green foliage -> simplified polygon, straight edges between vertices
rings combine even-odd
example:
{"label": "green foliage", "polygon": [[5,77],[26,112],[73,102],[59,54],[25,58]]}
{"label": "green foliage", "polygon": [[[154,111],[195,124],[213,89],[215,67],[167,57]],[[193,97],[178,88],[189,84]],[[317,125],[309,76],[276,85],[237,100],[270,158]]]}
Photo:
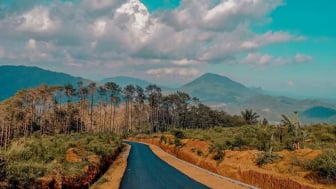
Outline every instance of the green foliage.
{"label": "green foliage", "polygon": [[203,156],[203,151],[199,149],[198,148],[196,152],[198,156]]}
{"label": "green foliage", "polygon": [[184,145],[179,138],[175,138],[174,141],[175,148],[180,148],[184,146]]}
{"label": "green foliage", "polygon": [[261,153],[257,153],[257,160],[256,164],[259,166],[261,166],[265,164],[271,163],[277,160],[283,158],[277,154],[265,152],[259,152]]}
{"label": "green foliage", "polygon": [[193,147],[192,149],[191,147],[191,152],[195,153],[195,151],[198,156],[203,156],[204,154],[202,150],[198,149]]}
{"label": "green foliage", "polygon": [[[280,151],[284,149],[295,150],[293,146],[293,139],[292,134],[288,132],[287,128],[284,127],[268,126],[261,125],[253,127],[249,126],[235,127],[215,127],[211,129],[188,129],[183,131],[186,138],[197,139],[204,141],[209,141],[213,143],[222,145],[227,149],[257,149],[261,151],[268,151],[272,146],[274,151]],[[322,149],[333,148],[336,141],[336,126],[313,125],[311,126],[300,127],[299,131],[306,136],[298,138],[302,146],[315,149]],[[309,142],[304,142],[305,139],[310,139]]]}
{"label": "green foliage", "polygon": [[181,139],[185,138],[185,135],[183,131],[179,130],[172,130],[171,132],[176,138]]}
{"label": "green foliage", "polygon": [[326,180],[331,182],[335,182],[336,180],[336,150],[334,150],[326,152],[319,156],[315,159],[308,163],[307,163],[306,167],[311,170],[315,172],[321,177]]}
{"label": "green foliage", "polygon": [[[1,169],[0,173],[2,179],[6,179],[12,186],[29,186],[33,184],[36,178],[45,176],[51,174],[54,170],[58,170],[63,175],[69,175],[80,174],[83,170],[84,166],[91,163],[85,160],[87,155],[95,154],[101,157],[108,155],[112,155],[116,149],[121,147],[122,143],[121,139],[114,134],[106,133],[100,134],[76,134],[68,135],[46,136],[42,136],[37,134],[32,136],[31,139],[19,139],[12,142],[8,150],[0,152],[0,157],[3,157],[3,161],[0,161],[0,165]],[[65,157],[66,153],[69,148],[83,149],[83,162],[76,163],[66,162]]]}
{"label": "green foliage", "polygon": [[225,146],[217,143],[213,143],[209,146],[209,150],[208,148],[210,154],[212,154],[212,159],[213,159],[219,162],[223,160],[225,156]]}
{"label": "green foliage", "polygon": [[162,143],[166,144],[167,142],[167,137],[163,135],[161,135],[160,139],[160,143]]}

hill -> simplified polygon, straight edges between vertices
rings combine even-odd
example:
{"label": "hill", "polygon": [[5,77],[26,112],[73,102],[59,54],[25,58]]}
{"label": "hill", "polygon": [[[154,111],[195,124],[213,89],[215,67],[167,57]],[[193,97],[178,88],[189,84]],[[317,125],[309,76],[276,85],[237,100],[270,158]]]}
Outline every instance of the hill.
{"label": "hill", "polygon": [[254,96],[258,94],[256,90],[251,90],[253,89],[248,88],[242,84],[234,81],[224,76],[219,75],[215,74],[207,73],[194,80],[193,81],[182,86],[179,90],[186,92],[190,94],[199,98],[203,102],[212,102],[233,103],[238,102],[250,97]]}
{"label": "hill", "polygon": [[36,67],[18,66],[0,66],[0,82],[2,85],[0,96],[0,101],[14,95],[17,91],[29,88],[36,87],[42,84],[53,85],[61,85],[69,83],[76,85],[77,82],[84,79],[77,77],[72,76],[64,73],[60,73],[46,70]]}
{"label": "hill", "polygon": [[102,83],[113,82],[117,84],[122,87],[124,87],[130,84],[135,85],[137,85],[143,88],[147,87],[150,83],[151,84],[150,82],[140,79],[131,77],[123,76],[116,76],[118,77],[113,77],[104,79],[100,82]]}
{"label": "hill", "polygon": [[336,110],[331,108],[320,106],[316,106],[311,108],[310,108],[301,113],[303,114],[301,115],[311,118],[329,118],[333,116],[336,116]]}

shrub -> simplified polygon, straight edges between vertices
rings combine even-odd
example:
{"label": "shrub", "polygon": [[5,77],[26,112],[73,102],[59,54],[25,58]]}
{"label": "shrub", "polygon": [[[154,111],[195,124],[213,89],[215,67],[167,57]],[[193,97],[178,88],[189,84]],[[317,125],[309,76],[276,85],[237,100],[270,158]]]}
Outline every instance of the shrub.
{"label": "shrub", "polygon": [[224,146],[217,143],[212,143],[209,147],[209,153],[212,154],[212,159],[217,161],[219,162],[223,160],[225,156],[225,151],[224,153],[225,148]]}
{"label": "shrub", "polygon": [[203,152],[199,149],[197,149],[197,155],[199,156],[203,156]]}
{"label": "shrub", "polygon": [[179,138],[175,138],[174,142],[175,148],[180,148],[184,146],[184,145]]}
{"label": "shrub", "polygon": [[307,162],[306,168],[307,168],[315,172],[321,177],[330,181],[336,182],[336,151],[334,150],[331,151],[325,152],[325,153],[319,156],[315,159],[308,163]]}
{"label": "shrub", "polygon": [[185,135],[183,131],[179,130],[173,130],[171,131],[174,136],[179,139],[181,139],[185,138]]}
{"label": "shrub", "polygon": [[283,158],[277,154],[272,153],[260,152],[261,153],[257,153],[257,160],[256,164],[259,166],[261,166],[265,164],[272,163],[276,160]]}
{"label": "shrub", "polygon": [[165,143],[166,145],[167,141],[167,138],[163,135],[161,135],[160,139],[160,143]]}

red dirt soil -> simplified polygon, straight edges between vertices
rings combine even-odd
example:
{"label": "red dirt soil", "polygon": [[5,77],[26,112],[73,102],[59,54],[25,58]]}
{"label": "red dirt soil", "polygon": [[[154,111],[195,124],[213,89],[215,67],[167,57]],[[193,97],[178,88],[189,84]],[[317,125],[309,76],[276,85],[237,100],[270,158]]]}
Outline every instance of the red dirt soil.
{"label": "red dirt soil", "polygon": [[[218,174],[234,179],[265,189],[327,189],[336,189],[336,185],[329,185],[321,184],[309,178],[311,172],[297,165],[298,162],[302,162],[314,158],[322,152],[318,150],[304,149],[291,152],[285,151],[278,152],[276,153],[284,158],[272,163],[259,167],[256,164],[258,150],[237,151],[225,150],[225,156],[223,161],[219,163],[211,158],[211,156],[208,151],[210,143],[203,141],[191,139],[185,139],[181,140],[184,146],[180,148],[176,148],[171,144],[162,142],[161,144],[159,138],[145,139],[137,138],[133,140],[156,145],[165,151],[181,159],[189,162]],[[168,141],[174,141],[172,136],[167,136]]]}

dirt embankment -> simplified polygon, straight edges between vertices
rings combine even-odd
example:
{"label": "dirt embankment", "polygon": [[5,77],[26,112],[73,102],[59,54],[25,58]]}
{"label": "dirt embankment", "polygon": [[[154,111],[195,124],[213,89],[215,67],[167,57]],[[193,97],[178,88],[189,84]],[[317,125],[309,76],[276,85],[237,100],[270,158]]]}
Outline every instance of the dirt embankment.
{"label": "dirt embankment", "polygon": [[321,152],[308,149],[299,150],[294,152],[283,151],[278,154],[284,157],[276,162],[260,167],[255,165],[258,151],[254,150],[240,151],[225,150],[225,159],[221,162],[218,162],[212,159],[212,155],[208,153],[209,144],[208,142],[196,140],[186,139],[182,140],[183,147],[177,148],[173,145],[168,143],[160,142],[159,138],[155,138],[151,139],[133,139],[142,142],[156,145],[165,151],[181,159],[189,162],[218,174],[228,177],[265,189],[319,189],[326,188],[335,189],[336,186],[320,184],[308,178],[310,172],[301,168],[302,167],[296,165],[296,161],[303,161],[303,159],[311,159],[317,156]]}
{"label": "dirt embankment", "polygon": [[67,175],[62,175],[59,171],[55,170],[52,175],[45,177],[37,179],[38,184],[35,188],[48,189],[79,189],[88,188],[91,183],[92,183],[104,173],[120,153],[123,148],[117,148],[112,154],[103,156],[101,159],[98,155],[93,155],[85,156],[86,152],[82,149],[78,148],[68,148],[65,158],[67,162],[72,163],[77,163],[79,164],[85,161],[89,161],[89,164],[84,166],[80,174],[76,173]]}
{"label": "dirt embankment", "polygon": [[127,144],[123,151],[112,164],[106,172],[98,181],[94,183],[90,189],[117,189],[120,187],[121,181],[127,166],[127,160],[130,152],[131,146]]}

